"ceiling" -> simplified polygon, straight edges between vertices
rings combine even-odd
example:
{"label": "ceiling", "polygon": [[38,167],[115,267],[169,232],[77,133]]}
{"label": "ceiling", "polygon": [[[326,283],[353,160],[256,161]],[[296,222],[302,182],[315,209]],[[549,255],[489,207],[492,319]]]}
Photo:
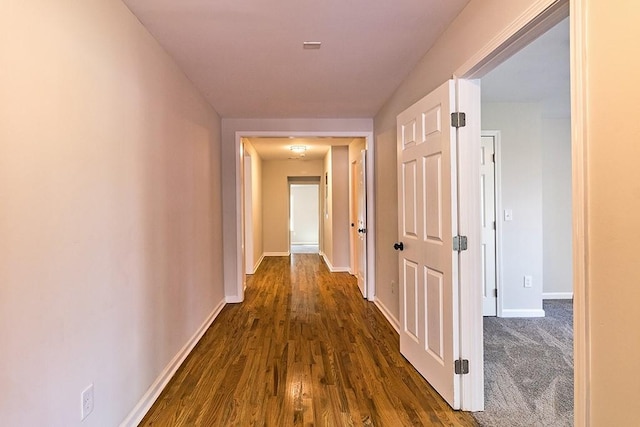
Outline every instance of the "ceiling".
{"label": "ceiling", "polygon": [[483,77],[481,81],[482,102],[541,102],[544,117],[570,117],[570,44],[569,17],[559,23]]}
{"label": "ceiling", "polygon": [[[373,117],[388,98],[469,0],[325,0],[312,2],[308,0],[122,0],[176,61],[223,118],[342,117]],[[303,41],[321,41],[323,46],[318,50],[303,50]]]}
{"label": "ceiling", "polygon": [[[306,138],[299,137],[293,138],[288,138],[260,137],[258,138],[246,138],[251,143],[262,160],[320,160],[324,158],[331,146],[347,146],[355,139],[352,137],[346,137],[342,138],[332,137],[326,138],[322,137]],[[301,145],[307,148],[303,155],[292,152],[289,148],[294,145],[299,146]]]}

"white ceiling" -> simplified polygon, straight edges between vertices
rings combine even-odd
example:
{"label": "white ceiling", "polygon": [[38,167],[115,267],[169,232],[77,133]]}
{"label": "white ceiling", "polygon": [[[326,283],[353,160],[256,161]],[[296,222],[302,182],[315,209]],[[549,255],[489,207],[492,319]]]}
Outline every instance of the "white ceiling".
{"label": "white ceiling", "polygon": [[[225,118],[338,117],[372,117],[469,0],[322,0],[313,2],[305,0],[123,0],[143,24],[178,63],[186,74],[204,94],[212,106]],[[321,50],[302,50],[303,41],[322,41]]]}
{"label": "white ceiling", "polygon": [[482,102],[541,102],[544,117],[570,117],[570,72],[569,19],[566,18],[485,76],[481,79]]}
{"label": "white ceiling", "polygon": [[[286,137],[282,138],[273,138],[262,137],[258,138],[247,138],[256,150],[261,159],[266,160],[282,160],[286,159],[317,160],[323,159],[331,146],[347,146],[355,139],[352,137],[338,138],[334,137],[326,138],[290,138]],[[307,147],[307,151],[302,155],[294,153],[289,148],[294,145],[301,145]]]}

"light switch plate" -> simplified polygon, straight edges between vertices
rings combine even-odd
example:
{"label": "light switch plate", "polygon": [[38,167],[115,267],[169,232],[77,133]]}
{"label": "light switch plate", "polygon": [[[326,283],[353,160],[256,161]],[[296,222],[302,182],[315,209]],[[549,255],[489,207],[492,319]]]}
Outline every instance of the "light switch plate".
{"label": "light switch plate", "polygon": [[513,211],[510,209],[505,209],[504,212],[504,220],[507,221],[512,221],[513,219]]}

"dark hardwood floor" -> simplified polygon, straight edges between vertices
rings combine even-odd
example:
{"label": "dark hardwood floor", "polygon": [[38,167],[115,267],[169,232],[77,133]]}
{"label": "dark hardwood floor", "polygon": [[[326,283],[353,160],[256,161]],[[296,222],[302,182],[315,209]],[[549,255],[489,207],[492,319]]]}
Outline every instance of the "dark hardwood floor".
{"label": "dark hardwood floor", "polygon": [[468,426],[477,425],[468,413],[453,411],[399,353],[398,336],[374,305],[361,297],[354,278],[345,273],[330,273],[317,254],[296,254],[289,257],[266,257],[256,273],[248,281],[244,303],[226,306],[140,424],[146,426]]}

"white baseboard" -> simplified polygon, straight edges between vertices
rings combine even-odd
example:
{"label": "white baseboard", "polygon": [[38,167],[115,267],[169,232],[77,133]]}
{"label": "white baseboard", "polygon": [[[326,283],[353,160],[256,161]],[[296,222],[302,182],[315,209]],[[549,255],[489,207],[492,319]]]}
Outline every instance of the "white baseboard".
{"label": "white baseboard", "polygon": [[121,427],[133,427],[138,425],[152,406],[180,366],[191,352],[226,304],[226,301],[221,301],[214,309],[194,334],[178,353],[174,357],[161,373],[143,396],[139,402],[119,426]]}
{"label": "white baseboard", "polygon": [[542,293],[542,299],[573,299],[573,292],[550,292],[546,293]]}
{"label": "white baseboard", "polygon": [[252,270],[246,272],[246,274],[247,274],[251,275],[255,273],[264,259],[265,255],[264,253],[263,253],[253,267]]}
{"label": "white baseboard", "polygon": [[376,297],[373,302],[387,320],[398,334],[400,333],[399,322],[397,318],[393,316],[387,307]]}
{"label": "white baseboard", "polygon": [[349,272],[350,268],[348,267],[334,267],[330,262],[324,253],[319,253],[322,257],[330,272]]}
{"label": "white baseboard", "polygon": [[284,256],[289,256],[290,254],[290,252],[264,252],[263,257],[267,257]]}
{"label": "white baseboard", "polygon": [[299,245],[312,246],[316,246],[320,243],[316,242],[291,242],[291,245]]}
{"label": "white baseboard", "polygon": [[503,309],[501,317],[508,318],[515,318],[517,317],[522,318],[545,317],[545,313],[543,309]]}

